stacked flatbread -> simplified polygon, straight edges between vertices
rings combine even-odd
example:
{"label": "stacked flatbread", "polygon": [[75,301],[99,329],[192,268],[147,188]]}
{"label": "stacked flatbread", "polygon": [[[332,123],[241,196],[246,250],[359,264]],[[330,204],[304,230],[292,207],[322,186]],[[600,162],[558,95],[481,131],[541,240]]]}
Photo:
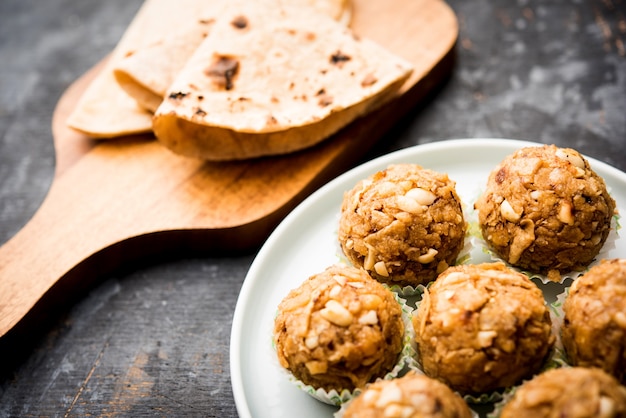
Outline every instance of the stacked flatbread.
{"label": "stacked flatbread", "polygon": [[[158,140],[175,153],[210,160],[233,160],[288,153],[311,146],[327,138],[357,118],[371,111],[393,97],[411,74],[411,64],[374,43],[357,37],[346,25],[350,15],[349,3],[345,0],[239,0],[224,2],[214,1],[205,6],[194,5],[195,15],[187,19],[183,29],[175,30],[137,48],[114,54],[115,62],[105,69],[115,81],[117,90],[133,103],[133,111],[150,120],[145,130],[153,130]],[[117,136],[111,133],[85,128],[90,122],[77,118],[86,108],[80,104],[70,119],[70,126],[96,137]],[[167,0],[148,0],[140,14],[148,7],[168,9]],[[121,128],[119,135],[133,134],[132,129]],[[135,29],[137,17],[128,31]]]}

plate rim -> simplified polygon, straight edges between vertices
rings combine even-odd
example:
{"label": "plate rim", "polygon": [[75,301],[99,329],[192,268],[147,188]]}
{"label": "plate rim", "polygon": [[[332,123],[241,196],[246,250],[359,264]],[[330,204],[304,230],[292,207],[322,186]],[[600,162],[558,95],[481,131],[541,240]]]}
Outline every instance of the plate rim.
{"label": "plate rim", "polygon": [[[243,281],[237,300],[232,320],[229,353],[229,358],[231,386],[236,408],[240,417],[245,418],[252,417],[250,406],[246,397],[240,358],[242,354],[243,344],[241,333],[246,314],[245,303],[250,297],[255,283],[254,277],[258,277],[258,272],[264,263],[264,259],[284,233],[295,220],[299,219],[301,213],[350,177],[357,176],[361,173],[377,170],[377,167],[383,167],[395,160],[405,156],[413,158],[420,155],[435,152],[443,152],[459,147],[463,148],[492,147],[506,149],[512,152],[522,147],[548,145],[544,143],[526,140],[491,137],[493,138],[456,138],[415,145],[390,152],[356,166],[334,178],[307,197],[290,212],[278,225],[269,236],[256,255]],[[626,173],[602,161],[583,154],[596,171],[600,168],[626,185]]]}

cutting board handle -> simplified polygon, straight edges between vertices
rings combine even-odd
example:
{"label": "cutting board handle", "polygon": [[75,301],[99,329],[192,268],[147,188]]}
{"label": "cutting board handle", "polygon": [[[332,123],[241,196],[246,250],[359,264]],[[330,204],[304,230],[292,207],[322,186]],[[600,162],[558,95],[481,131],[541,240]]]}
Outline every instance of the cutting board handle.
{"label": "cutting board handle", "polygon": [[[60,306],[92,286],[94,281],[129,261],[156,254],[188,254],[194,250],[208,251],[223,248],[230,251],[256,248],[287,213],[319,186],[357,163],[367,150],[448,78],[452,71],[458,28],[456,17],[450,7],[440,0],[356,0],[352,22],[355,32],[372,39],[413,63],[414,73],[394,99],[351,124],[318,146],[289,155],[230,163],[211,163],[175,155],[157,142],[151,134],[110,140],[93,140],[68,128],[65,122],[87,86],[104,66],[102,62],[68,88],[55,109],[52,128],[57,162],[55,176],[46,199],[31,221],[0,249],[0,345],[7,341],[6,334],[17,335],[33,333],[38,316],[45,317],[48,307]],[[399,30],[389,30],[389,23]]]}
{"label": "cutting board handle", "polygon": [[0,295],[0,337],[5,334],[16,325],[55,284],[60,278],[108,244],[106,232],[94,222],[97,218],[81,215],[81,209],[90,203],[85,201],[72,201],[58,193],[58,188],[53,184],[44,202],[31,220],[11,239],[0,248],[0,281],[2,288]]}

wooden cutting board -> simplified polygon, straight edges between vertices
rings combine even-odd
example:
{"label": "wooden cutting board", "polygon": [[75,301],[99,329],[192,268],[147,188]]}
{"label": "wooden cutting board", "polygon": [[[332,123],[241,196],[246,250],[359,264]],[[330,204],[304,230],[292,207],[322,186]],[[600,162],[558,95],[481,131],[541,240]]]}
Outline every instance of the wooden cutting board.
{"label": "wooden cutting board", "polygon": [[193,252],[235,251],[258,246],[285,215],[312,191],[353,164],[381,137],[450,74],[454,58],[454,47],[458,34],[457,20],[451,9],[441,0],[354,0],[352,27],[357,34],[372,39],[413,63],[415,71],[396,99],[381,109],[357,121],[315,148],[291,155],[242,162],[212,163],[177,156],[163,147],[150,135],[128,137],[111,140],[93,140],[67,127],[66,120],[82,93],[105,64],[98,65],[71,86],[58,103],[52,125],[57,161],[56,172],[47,197],[30,222],[12,239],[0,248],[0,342],[30,331],[49,308],[65,303],[69,297],[90,287],[96,279],[127,262],[158,254],[189,254]]}

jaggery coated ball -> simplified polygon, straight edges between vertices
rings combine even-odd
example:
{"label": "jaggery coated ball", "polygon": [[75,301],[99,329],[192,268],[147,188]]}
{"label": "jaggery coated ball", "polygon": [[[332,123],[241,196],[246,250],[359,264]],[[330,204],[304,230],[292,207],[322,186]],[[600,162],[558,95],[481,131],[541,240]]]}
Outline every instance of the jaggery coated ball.
{"label": "jaggery coated ball", "polygon": [[605,418],[626,418],[626,387],[620,385],[617,380],[600,369],[576,367],[565,367],[547,371],[526,382],[516,390],[512,399],[505,404],[501,412],[500,418],[588,418],[592,417]]}
{"label": "jaggery coated ball", "polygon": [[379,381],[370,385],[357,397],[349,403],[342,416],[344,418],[368,418],[391,417],[414,418],[471,418],[472,414],[468,406],[462,398],[442,382],[414,372],[410,372],[400,378]]}
{"label": "jaggery coated ball", "polygon": [[575,280],[571,287],[563,305],[564,319],[561,329],[562,341],[569,360],[573,365],[589,367],[599,367],[614,376],[623,383],[626,383],[626,259],[603,260],[603,261]]}
{"label": "jaggery coated ball", "polygon": [[402,351],[405,327],[402,318],[402,308],[390,290],[372,278],[362,269],[336,265],[312,276],[290,292],[279,304],[274,326],[274,339],[279,362],[299,380],[316,388],[341,391],[364,387],[366,383],[383,376],[394,368]]}
{"label": "jaggery coated ball", "polygon": [[391,285],[412,286],[428,283],[449,266],[454,264],[464,245],[466,227],[460,198],[455,191],[455,183],[446,174],[438,173],[415,164],[395,164],[361,181],[345,194],[342,202],[338,233],[338,239],[345,255],[354,265],[364,268],[377,280]]}
{"label": "jaggery coated ball", "polygon": [[453,389],[463,394],[480,394],[512,386],[536,372],[541,367],[555,341],[551,328],[551,318],[541,290],[526,276],[507,267],[502,263],[486,263],[474,265],[462,265],[449,268],[438,277],[427,290],[413,317],[419,360],[425,373],[446,383]]}
{"label": "jaggery coated ball", "polygon": [[603,246],[610,232],[611,220],[615,212],[615,203],[607,190],[604,180],[593,171],[588,161],[576,150],[569,148],[558,148],[554,144],[534,147],[525,147],[504,158],[490,174],[484,192],[475,203],[483,238],[495,253],[511,265],[536,273],[543,274],[558,282],[561,274],[583,269],[592,262]]}

